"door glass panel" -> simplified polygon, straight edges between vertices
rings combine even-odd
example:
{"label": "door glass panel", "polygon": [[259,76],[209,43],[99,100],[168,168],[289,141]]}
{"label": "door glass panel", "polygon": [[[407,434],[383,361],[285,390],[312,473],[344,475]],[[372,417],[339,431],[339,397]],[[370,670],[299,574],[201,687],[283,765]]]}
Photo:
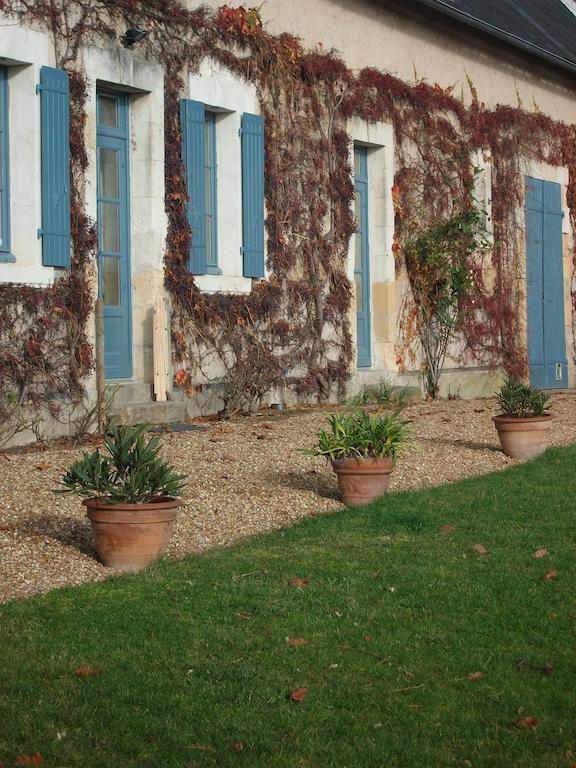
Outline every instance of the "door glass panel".
{"label": "door glass panel", "polygon": [[100,204],[100,235],[101,239],[100,246],[100,250],[107,253],[120,253],[120,247],[119,210],[119,205],[116,203],[106,203],[104,202]]}
{"label": "door glass panel", "polygon": [[355,176],[360,176],[361,174],[361,156],[359,151],[355,150],[354,153],[354,172]]}
{"label": "door glass panel", "polygon": [[113,97],[102,95],[98,95],[98,121],[100,125],[114,128],[118,128],[118,100]]}
{"label": "door glass panel", "polygon": [[120,306],[120,258],[113,256],[103,256],[101,260],[102,268],[102,291],[104,304],[116,306]]}
{"label": "door glass panel", "polygon": [[356,296],[356,302],[357,312],[360,313],[363,309],[363,304],[364,300],[363,293],[363,282],[362,275],[355,274]]}
{"label": "door glass panel", "polygon": [[118,199],[119,195],[118,173],[119,153],[117,150],[102,148],[99,151],[99,164],[100,176],[99,181],[100,187],[99,194],[101,197]]}

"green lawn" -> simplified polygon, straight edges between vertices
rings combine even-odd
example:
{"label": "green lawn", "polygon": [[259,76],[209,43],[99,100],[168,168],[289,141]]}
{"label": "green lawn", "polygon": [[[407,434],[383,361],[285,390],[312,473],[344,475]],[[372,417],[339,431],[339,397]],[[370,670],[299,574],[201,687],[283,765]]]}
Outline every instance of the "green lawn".
{"label": "green lawn", "polygon": [[[435,766],[567,768],[576,762],[576,545],[575,540],[576,448],[552,450],[535,462],[500,473],[428,491],[391,495],[367,509],[307,520],[293,528],[178,562],[165,562],[145,574],[69,589],[0,607],[0,757],[9,767],[18,756],[41,753],[48,768],[221,766],[429,768]],[[290,692],[303,687],[309,689],[302,702],[291,701]],[[94,667],[100,674],[77,676],[77,667]],[[286,638],[304,638],[308,644],[290,645]],[[550,553],[538,559],[531,555],[543,547]],[[447,535],[438,529],[445,523],[456,529]],[[488,553],[478,555],[473,545],[482,544]],[[293,578],[309,581],[301,587],[290,584]]]}

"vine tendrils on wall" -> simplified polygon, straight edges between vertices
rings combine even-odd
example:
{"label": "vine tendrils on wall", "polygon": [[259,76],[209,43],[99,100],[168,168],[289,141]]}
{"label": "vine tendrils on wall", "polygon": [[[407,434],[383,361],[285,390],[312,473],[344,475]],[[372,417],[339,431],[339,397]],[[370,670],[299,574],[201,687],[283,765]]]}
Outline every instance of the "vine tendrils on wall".
{"label": "vine tendrils on wall", "polygon": [[[299,397],[325,400],[345,390],[353,365],[354,349],[350,321],[352,292],[348,274],[349,243],[355,229],[347,120],[357,116],[371,123],[386,121],[394,127],[397,170],[393,189],[397,274],[413,287],[403,249],[433,226],[472,205],[475,151],[486,152],[491,158],[494,243],[489,257],[476,260],[470,289],[462,301],[461,356],[522,373],[527,368],[523,329],[518,214],[523,198],[523,164],[534,161],[569,167],[568,203],[573,221],[576,209],[576,144],[574,127],[517,107],[484,108],[471,84],[472,102],[467,106],[448,89],[421,81],[410,85],[389,74],[368,68],[355,75],[334,52],[304,50],[299,40],[287,34],[271,35],[262,25],[258,8],[188,9],[177,0],[0,0],[0,11],[27,25],[46,30],[53,38],[57,64],[70,72],[72,170],[72,266],[47,288],[0,284],[0,398],[52,408],[55,399],[77,401],[93,362],[86,329],[94,299],[90,272],[96,247],[95,230],[85,213],[84,174],[86,169],[85,106],[90,73],[83,70],[82,51],[87,45],[116,46],[127,24],[137,23],[149,33],[132,55],[159,61],[165,67],[165,202],[169,226],[164,257],[166,287],[172,302],[172,343],[178,382],[189,389],[215,376],[220,382],[227,413],[260,401],[265,394],[289,384]],[[179,99],[187,95],[186,80],[207,57],[255,86],[265,121],[266,143],[267,279],[253,282],[249,294],[202,293],[187,267],[191,233],[186,216],[187,193],[180,154]],[[399,322],[399,368],[417,368],[418,312],[414,305],[415,293],[407,292]]]}

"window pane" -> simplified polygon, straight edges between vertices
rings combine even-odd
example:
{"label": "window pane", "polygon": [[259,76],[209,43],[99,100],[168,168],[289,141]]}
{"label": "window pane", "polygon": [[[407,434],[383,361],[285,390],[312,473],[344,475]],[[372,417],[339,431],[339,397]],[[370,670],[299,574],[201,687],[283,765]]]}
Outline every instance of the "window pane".
{"label": "window pane", "polygon": [[100,246],[100,251],[111,253],[118,253],[120,249],[119,214],[119,205],[115,203],[100,203],[100,235],[101,239]]}
{"label": "window pane", "polygon": [[100,176],[99,181],[100,185],[99,196],[109,198],[119,198],[118,169],[119,152],[117,150],[100,148],[99,153],[99,166]]}
{"label": "window pane", "polygon": [[360,176],[361,174],[361,156],[359,151],[355,149],[354,152],[354,172],[355,176]]}
{"label": "window pane", "polygon": [[120,261],[119,257],[103,256],[101,261],[102,265],[102,291],[104,304],[116,306],[120,306]]}
{"label": "window pane", "polygon": [[213,263],[213,254],[212,231],[212,217],[206,217],[205,230],[206,228],[206,263]]}
{"label": "window pane", "polygon": [[207,167],[205,170],[204,178],[205,194],[205,206],[206,214],[208,215],[212,214],[212,173],[211,169]]}
{"label": "window pane", "polygon": [[98,120],[99,124],[110,127],[118,128],[118,102],[116,98],[102,95],[98,95]]}

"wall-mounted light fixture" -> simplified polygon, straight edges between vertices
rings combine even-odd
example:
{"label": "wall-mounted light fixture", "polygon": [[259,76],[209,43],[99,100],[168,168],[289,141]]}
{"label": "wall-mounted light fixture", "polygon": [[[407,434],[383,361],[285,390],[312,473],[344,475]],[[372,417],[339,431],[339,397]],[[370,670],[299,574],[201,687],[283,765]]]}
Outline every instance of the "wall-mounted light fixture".
{"label": "wall-mounted light fixture", "polygon": [[148,33],[137,26],[133,26],[126,30],[126,32],[121,38],[122,42],[125,47],[132,47],[136,43],[141,41]]}

